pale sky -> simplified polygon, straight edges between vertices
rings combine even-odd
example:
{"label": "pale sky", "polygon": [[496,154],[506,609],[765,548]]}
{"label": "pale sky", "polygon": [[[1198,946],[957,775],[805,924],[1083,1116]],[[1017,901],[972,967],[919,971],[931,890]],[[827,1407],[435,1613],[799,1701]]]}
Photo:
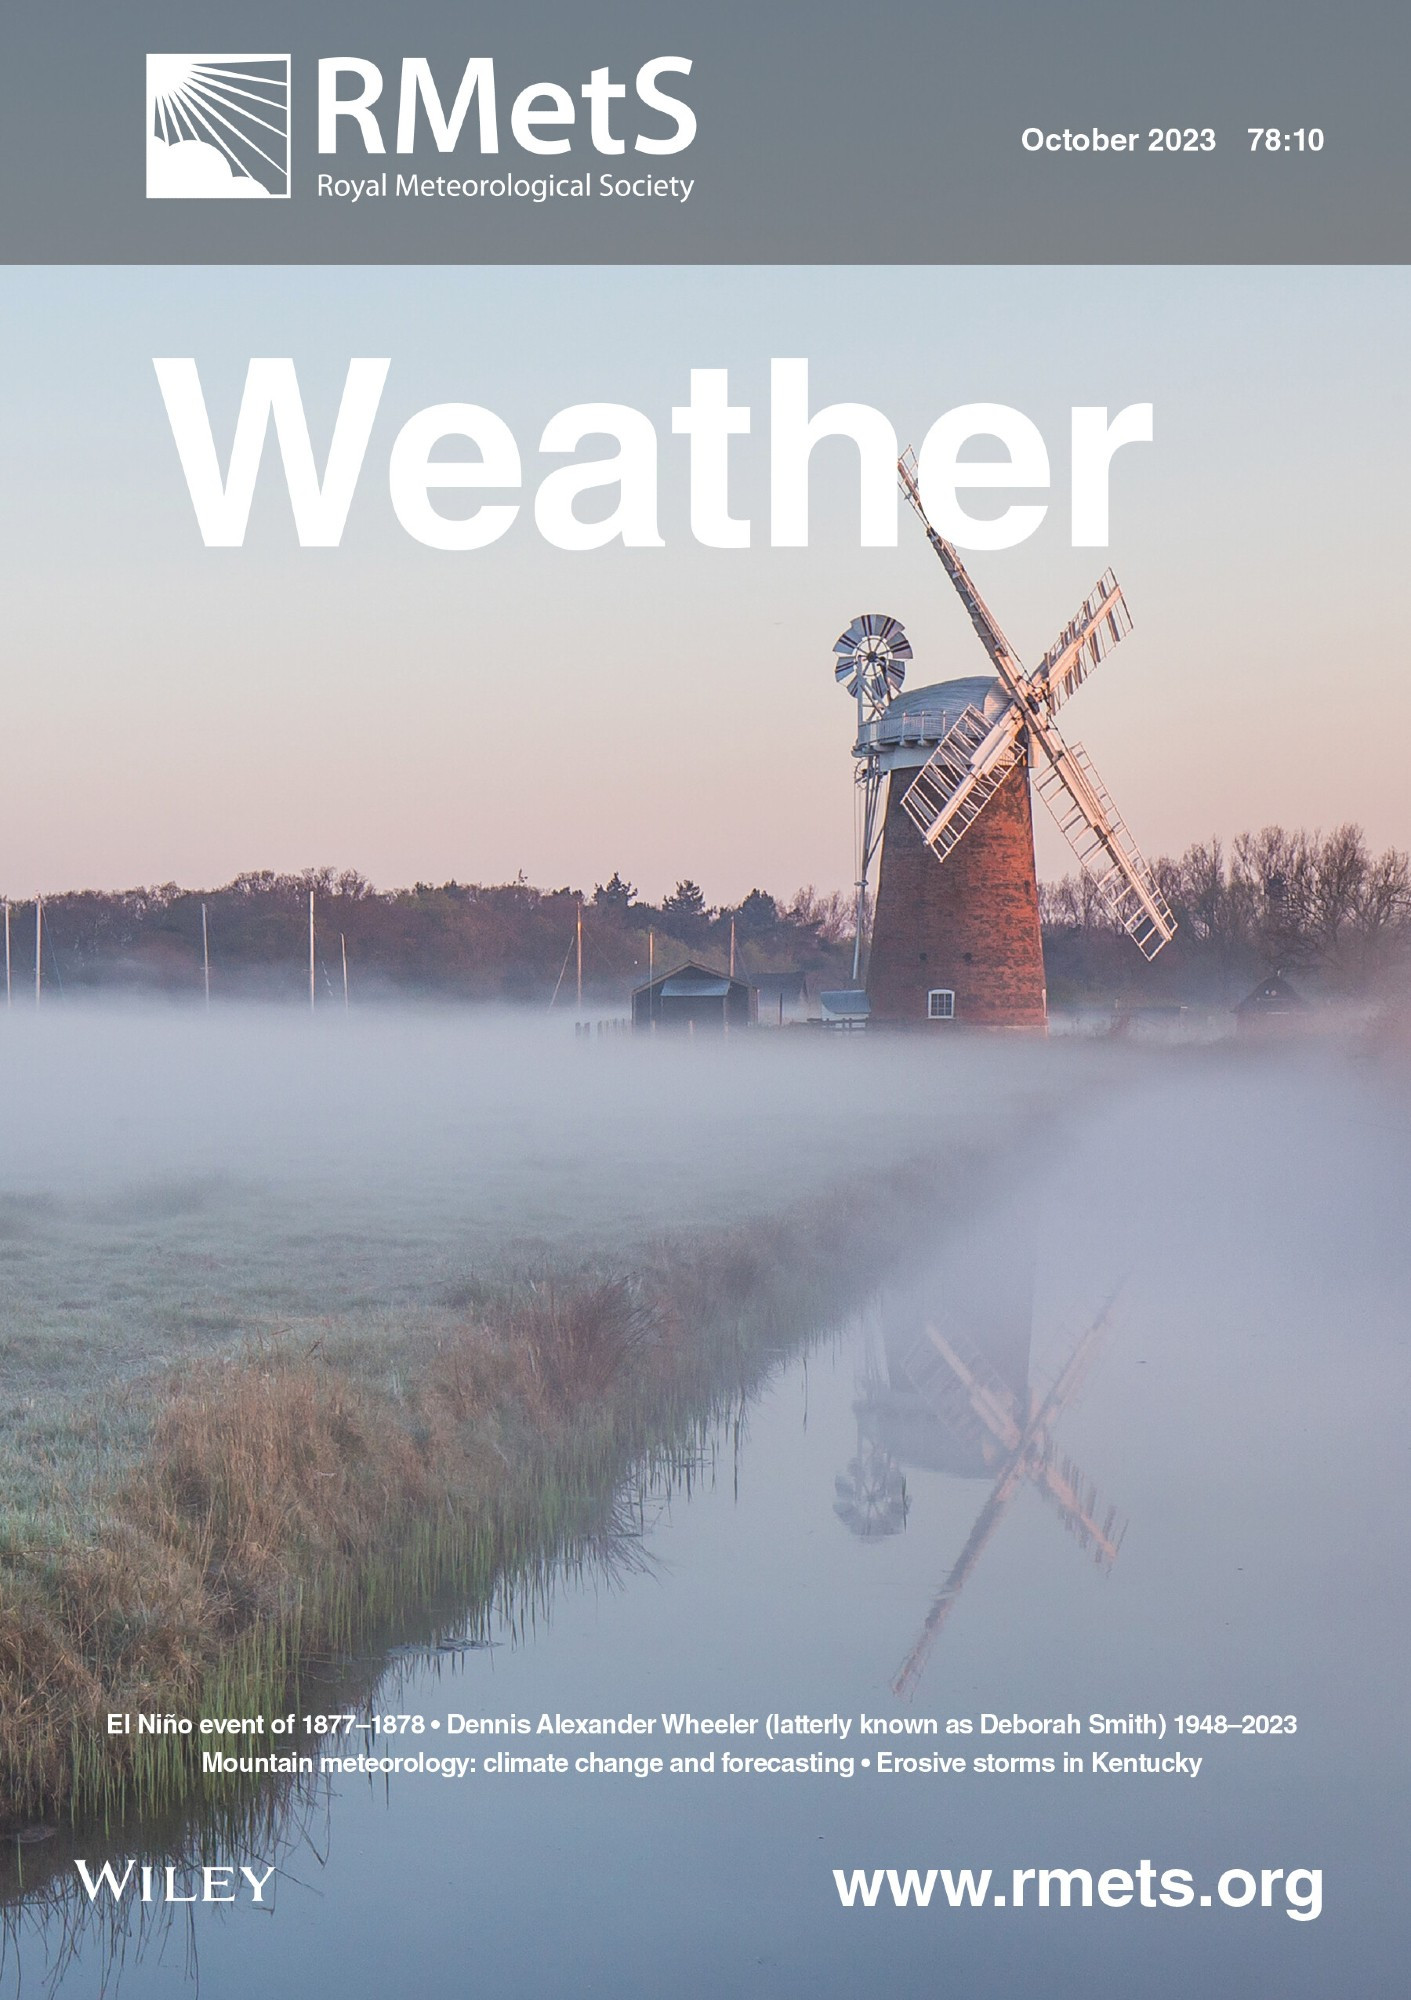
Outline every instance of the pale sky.
{"label": "pale sky", "polygon": [[[815,454],[812,547],[771,551],[767,533],[768,360],[809,356],[814,400],[875,403],[911,442],[952,405],[997,400],[1027,412],[1051,444],[1056,504],[1033,539],[971,567],[1020,652],[1037,656],[1110,561],[1126,590],[1136,629],[1063,713],[1149,856],[1275,820],[1314,827],[1361,819],[1375,843],[1411,846],[1405,609],[1411,274],[1388,270],[7,270],[0,275],[6,392],[0,418],[5,774],[0,791],[0,894],[176,881],[209,887],[248,867],[357,866],[381,886],[454,877],[590,887],[618,868],[653,898],[690,873],[714,900],[852,880],[851,707],[832,682],[832,640],[860,610],[900,615],[917,649],[912,685],[983,669],[983,656],[915,522],[902,517],[896,550],[858,549],[855,454],[840,445]],[[664,549],[566,554],[539,539],[528,506],[505,540],[476,554],[432,553],[405,536],[387,502],[386,453],[400,423],[426,403],[486,403],[514,428],[532,484],[544,421],[572,401],[624,401],[645,411],[660,434]],[[350,355],[392,356],[382,411],[341,549],[299,550],[279,478],[263,477],[243,550],[203,548],[150,367],[156,354],[197,357],[223,453],[249,356],[294,355],[320,450]],[[730,368],[732,400],[753,406],[754,435],[734,443],[733,507],[756,523],[749,552],[702,550],[686,525],[686,441],[669,433],[692,366]],[[1065,490],[1070,405],[1153,402],[1156,439],[1115,461],[1109,551],[1070,548]],[[1066,849],[1039,812],[1041,870],[1062,873]]]}

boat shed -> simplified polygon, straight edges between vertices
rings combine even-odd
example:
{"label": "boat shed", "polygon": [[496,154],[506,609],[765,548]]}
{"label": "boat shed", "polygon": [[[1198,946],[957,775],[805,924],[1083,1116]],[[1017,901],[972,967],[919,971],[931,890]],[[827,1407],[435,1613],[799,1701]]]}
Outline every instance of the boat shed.
{"label": "boat shed", "polygon": [[1296,1031],[1306,1024],[1309,1010],[1307,1001],[1289,984],[1279,970],[1268,977],[1235,1008],[1237,1031],[1240,1036],[1280,1034]]}
{"label": "boat shed", "polygon": [[673,971],[634,990],[632,997],[632,1020],[634,1028],[660,1027],[709,1032],[721,1032],[750,1025],[755,1018],[756,998],[753,988],[746,982],[696,962],[688,962]]}

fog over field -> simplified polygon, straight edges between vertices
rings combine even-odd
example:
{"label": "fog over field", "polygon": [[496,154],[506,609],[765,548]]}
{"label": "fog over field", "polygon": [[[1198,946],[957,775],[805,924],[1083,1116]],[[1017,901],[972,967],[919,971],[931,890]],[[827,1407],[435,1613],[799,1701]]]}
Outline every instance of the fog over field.
{"label": "fog over field", "polygon": [[[517,1276],[632,1269],[659,1238],[759,1221],[855,1186],[861,1240],[897,1166],[934,1177],[936,1222],[876,1296],[770,1348],[690,1493],[642,1493],[643,1559],[615,1580],[567,1567],[531,1631],[507,1614],[484,1651],[398,1650],[399,1708],[646,1713],[664,1701],[764,1712],[782,1689],[818,1712],[891,1712],[887,1678],[909,1657],[991,1490],[890,1370],[928,1319],[1013,1367],[1015,1390],[1042,1399],[1107,1307],[1093,1367],[1059,1416],[1053,1448],[1120,1517],[1120,1559],[1100,1570],[1035,1491],[1021,1491],[920,1671],[916,1713],[992,1706],[1021,1713],[1219,1707],[1297,1714],[1294,1740],[1197,1740],[1206,1775],[1132,1793],[1063,1779],[978,1781],[962,1795],[970,1853],[1003,1866],[1158,1852],[1211,1872],[1237,1859],[1325,1865],[1339,1889],[1315,1935],[1171,1924],[1157,1994],[1251,1992],[1250,1949],[1279,1952],[1281,1993],[1314,2000],[1337,1964],[1358,1992],[1391,1990],[1365,1911],[1395,1891],[1394,1858],[1378,1831],[1403,1780],[1387,1661],[1405,1648],[1405,1455],[1411,1070],[1352,1041],[1172,1048],[1061,1040],[855,1038],[792,1030],[698,1041],[574,1033],[572,1022],[444,1010],[133,1012],[72,1006],[0,1021],[0,1340],[0,1524],[59,1522],[82,1547],[88,1480],[131,1464],[169,1371],[205,1352],[314,1353],[398,1398],[435,1345]],[[678,1955],[681,1898],[730,1991],[736,1932],[712,1920],[725,1896],[764,1953],[781,1910],[819,1907],[805,1954],[812,1991],[865,1987],[874,1931],[830,1932],[815,1850],[929,1854],[938,1800],[929,1789],[759,1789],[717,1821],[716,1794],[565,1779],[552,1808],[584,1861],[556,1889],[535,1942],[553,1991],[577,1991],[585,1962],[605,1980],[617,1941],[602,1917],[625,1870],[676,1885],[644,1914],[638,1947],[659,1985]],[[449,1855],[482,1886],[478,1963],[511,1989],[523,1960],[521,1857],[543,1839],[542,1795],[508,1781],[473,1796],[411,1780],[343,1788],[294,1815],[279,1922],[202,1928],[198,1948],[210,1992],[447,1985],[465,1952],[462,1926],[426,1925],[382,1964],[388,1869],[409,1899]],[[1137,1930],[1071,1928],[1039,1934],[968,1927],[953,1948],[973,1990],[985,1952],[1003,1954],[1013,1990],[1091,1993],[1114,1961],[1140,1986]],[[849,1530],[836,1501],[867,1433],[905,1479],[905,1523],[876,1539]],[[936,1937],[899,1918],[888,1936],[902,1994],[931,1990]],[[63,1902],[49,1931],[41,1896],[24,1964],[62,1964]],[[74,1963],[97,1979],[116,1947],[94,1919]],[[161,1991],[162,1963],[133,1946],[133,1991]]]}
{"label": "fog over field", "polygon": [[[145,1010],[73,1005],[0,1019],[0,1330],[8,1387],[0,1421],[27,1495],[37,1453],[74,1454],[70,1410],[103,1383],[136,1384],[178,1359],[255,1338],[305,1352],[315,1342],[351,1344],[364,1367],[394,1368],[409,1345],[466,1313],[487,1283],[624,1264],[653,1239],[779,1213],[856,1175],[860,1184],[966,1130],[992,1146],[1033,1092],[1049,1092],[1041,1050],[1012,1050],[1002,1089],[987,1091],[994,1057],[935,1063],[930,1052],[868,1048],[806,1033],[706,1041],[574,1033],[573,1021],[423,1008],[310,1017],[290,1009]],[[91,1438],[99,1455],[140,1421],[119,1399],[107,1406]],[[920,1093],[902,1077],[919,1063],[932,1082]]]}
{"label": "fog over field", "polygon": [[773,1216],[846,1184],[857,1187],[861,1230],[882,1175],[922,1160],[938,1178],[939,1211],[967,1230],[978,1204],[1004,1229],[1049,1243],[1048,1268],[1078,1313],[1125,1273],[1198,1275],[1218,1296],[1224,1272],[1256,1273],[1265,1298],[1335,1282],[1350,1311],[1399,1311],[1408,1273],[1396,1206],[1411,1167],[1404,1077],[1337,1051],[1160,1050],[1007,1039],[936,1042],[784,1031],[710,1040],[574,1034],[572,1021],[425,1008],[309,1018],[287,1009],[139,1010],[70,1006],[0,1019],[0,1328],[7,1388],[0,1410],[0,1478],[11,1495],[29,1493],[37,1462],[77,1452],[72,1413],[109,1385],[138,1391],[106,1398],[80,1440],[94,1462],[135,1432],[144,1380],[181,1358],[254,1340],[339,1349],[384,1374],[497,1282],[631,1265],[634,1253],[662,1237]]}

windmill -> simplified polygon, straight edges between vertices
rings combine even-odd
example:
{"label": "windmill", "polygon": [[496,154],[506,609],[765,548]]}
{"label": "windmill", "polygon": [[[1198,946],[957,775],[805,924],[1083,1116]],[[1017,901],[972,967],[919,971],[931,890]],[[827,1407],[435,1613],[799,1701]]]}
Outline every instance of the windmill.
{"label": "windmill", "polygon": [[[980,1025],[1042,1028],[1046,1009],[1028,773],[1116,924],[1150,960],[1174,934],[1175,922],[1159,887],[1082,747],[1065,741],[1054,720],[1057,711],[1132,626],[1121,590],[1109,570],[1032,670],[1025,670],[952,546],[931,526],[920,497],[914,453],[899,461],[899,478],[984,647],[991,672],[900,694],[900,681],[860,712],[855,756],[863,801],[859,909],[865,900],[867,871],[880,844],[882,857],[867,981],[874,1021],[965,1020]],[[890,777],[884,825],[878,826],[882,778]]]}
{"label": "windmill", "polygon": [[1116,1559],[1125,1531],[1114,1506],[1103,1507],[1093,1486],[1070,1459],[1057,1453],[1054,1434],[1059,1418],[1074,1399],[1097,1354],[1116,1299],[1115,1293],[1075,1346],[1048,1393],[1040,1398],[1027,1389],[1021,1397],[978,1349],[956,1334],[929,1323],[903,1369],[916,1393],[942,1425],[964,1443],[973,1443],[995,1471],[993,1486],[961,1550],[934,1599],[916,1641],[891,1684],[900,1698],[910,1697],[963,1588],[1021,1488],[1031,1484],[1057,1512],[1063,1525],[1100,1567],[1109,1567]]}
{"label": "windmill", "polygon": [[[856,616],[834,644],[835,678],[856,698],[859,741],[867,724],[877,719],[901,688],[913,650],[900,621],[887,614],[870,613]],[[853,980],[859,977],[866,912],[867,879],[882,832],[877,822],[883,772],[875,759],[863,759],[856,764],[858,873],[855,906]]]}

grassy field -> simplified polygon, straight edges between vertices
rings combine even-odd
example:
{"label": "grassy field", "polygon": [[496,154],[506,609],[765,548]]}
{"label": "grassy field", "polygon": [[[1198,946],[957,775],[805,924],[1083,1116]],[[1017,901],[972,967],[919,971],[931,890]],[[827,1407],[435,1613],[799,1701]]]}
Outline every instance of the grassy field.
{"label": "grassy field", "polygon": [[630,1264],[648,1244],[789,1211],[849,1183],[865,1208],[875,1177],[910,1159],[945,1156],[961,1136],[1001,1144],[1044,1102],[1078,1089],[1102,1067],[1093,1051],[1006,1043],[956,1050],[862,1043],[786,1031],[717,1045],[574,1040],[570,1024],[519,1023],[432,1012],[311,1023],[292,1013],[157,1016],[73,1010],[0,1022],[0,1085],[6,1110],[0,1153],[0,1508],[30,1510],[61,1488],[71,1504],[141,1440],[149,1381],[253,1342],[295,1354],[332,1342],[369,1381],[395,1389],[397,1372],[483,1298],[527,1277]]}
{"label": "grassy field", "polygon": [[1376,1318],[1405,1304],[1395,1205],[1406,1176],[1407,1063],[1400,1044],[1195,1050],[1013,1040],[857,1040],[774,1032],[718,1044],[573,1037],[571,1027],[429,1013],[304,1021],[293,1015],[102,1015],[0,1022],[0,1084],[7,1113],[0,1169],[0,1332],[6,1362],[0,1449],[0,1828],[56,1815],[150,1816],[195,1800],[190,1756],[168,1738],[106,1745],[98,1720],[108,1709],[242,1712],[282,1702],[304,1677],[360,1669],[442,1603],[462,1625],[494,1604],[533,1603],[560,1570],[614,1548],[617,1496],[655,1466],[689,1473],[713,1428],[740,1411],[773,1367],[912,1263],[975,1259],[985,1241],[1043,1250],[1057,1302],[1079,1317],[1127,1273],[1135,1312],[1153,1313],[1198,1271],[1222,1311],[1221,1272],[1253,1267],[1261,1300],[1319,1285]]}
{"label": "grassy field", "polygon": [[111,1753],[95,1725],[108,1708],[261,1706],[312,1663],[356,1649],[408,1604],[453,1589],[472,1605],[596,1534],[622,1476],[653,1454],[690,1453],[702,1427],[789,1348],[964,1216],[986,1176],[1040,1148],[1046,1114],[1067,1098],[1108,1088],[1121,1068],[1087,1050],[997,1042],[943,1047],[763,1033],[721,1045],[573,1036],[570,1028],[430,1013],[314,1021],[286,1015],[104,1015],[77,1010],[4,1025],[0,1070],[8,1111],[0,1186],[0,1334],[6,1370],[0,1437],[0,1755],[11,1823],[54,1809],[112,1814],[173,1804],[191,1777],[171,1745]]}

